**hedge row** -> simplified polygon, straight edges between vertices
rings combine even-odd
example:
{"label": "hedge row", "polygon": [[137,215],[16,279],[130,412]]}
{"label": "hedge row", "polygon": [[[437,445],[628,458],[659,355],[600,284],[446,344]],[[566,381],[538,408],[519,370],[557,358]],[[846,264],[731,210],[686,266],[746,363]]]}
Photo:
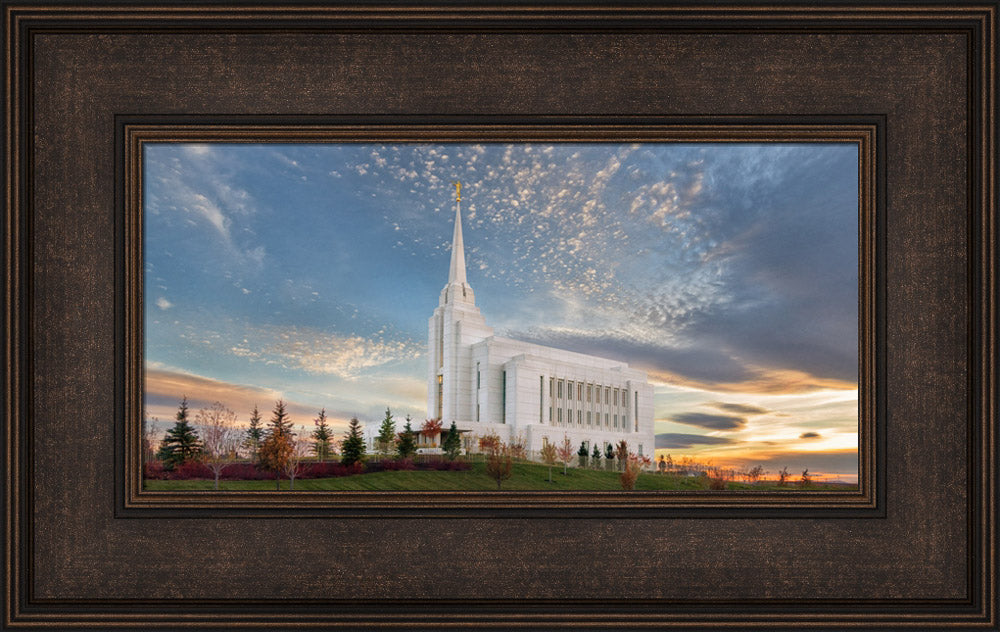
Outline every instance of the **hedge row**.
{"label": "hedge row", "polygon": [[[296,476],[297,479],[330,478],[382,471],[425,470],[450,471],[463,471],[471,469],[471,465],[463,461],[449,461],[442,459],[420,460],[404,459],[375,461],[366,464],[356,463],[349,466],[336,462],[304,463]],[[149,461],[144,465],[144,478],[152,480],[173,480],[214,479],[214,473],[203,462],[188,462],[180,465],[173,469],[166,469],[161,461]],[[224,468],[220,476],[220,480],[274,480],[275,473],[264,470],[251,463],[233,463]]]}

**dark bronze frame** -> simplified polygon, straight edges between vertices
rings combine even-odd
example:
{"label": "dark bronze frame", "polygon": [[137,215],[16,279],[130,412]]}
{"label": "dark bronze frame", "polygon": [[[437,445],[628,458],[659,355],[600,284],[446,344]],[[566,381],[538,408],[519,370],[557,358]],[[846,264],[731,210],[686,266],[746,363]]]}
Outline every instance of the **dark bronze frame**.
{"label": "dark bronze frame", "polygon": [[[950,7],[930,4],[723,6],[476,5],[119,6],[2,2],[4,33],[5,180],[4,625],[8,627],[403,627],[757,628],[942,627],[997,629],[996,554],[996,2]],[[869,423],[861,495],[629,499],[625,494],[467,499],[454,494],[397,499],[334,496],[209,494],[201,500],[144,493],[135,486],[134,448],[123,439],[138,416],[135,308],[138,304],[134,142],[160,134],[329,137],[338,133],[413,139],[463,137],[653,139],[688,133],[697,138],[822,133],[851,128],[862,148],[862,423]],[[447,55],[470,40],[491,48],[467,52],[480,73],[460,85],[427,84],[417,61],[388,83],[354,84],[355,67],[312,52],[333,45],[394,77],[391,61]],[[287,55],[287,74],[260,77],[234,50],[269,68],[275,54]],[[591,53],[634,79],[628,84],[585,62]],[[636,546],[647,552],[651,570],[620,563]],[[701,39],[712,42],[694,58],[706,72],[693,80],[690,51]],[[828,80],[798,70],[814,59],[832,74]],[[330,87],[310,83],[316,64],[332,77]],[[54,449],[72,438],[74,449],[56,461]],[[917,495],[905,482],[932,483]]]}

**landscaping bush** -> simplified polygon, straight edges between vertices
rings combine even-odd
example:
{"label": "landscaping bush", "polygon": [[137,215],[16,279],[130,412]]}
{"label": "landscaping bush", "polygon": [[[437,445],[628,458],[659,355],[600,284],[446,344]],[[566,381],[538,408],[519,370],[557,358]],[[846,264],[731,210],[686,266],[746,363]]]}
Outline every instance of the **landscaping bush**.
{"label": "landscaping bush", "polygon": [[[339,462],[317,462],[305,464],[296,479],[304,479],[333,478],[382,471],[401,471],[424,470],[449,471],[466,471],[471,469],[471,464],[463,460],[448,461],[438,458],[418,461],[412,459],[382,460],[365,464],[361,462],[345,465]],[[148,480],[171,480],[214,479],[214,474],[205,464],[193,461],[182,464],[171,470],[166,469],[161,461],[154,460],[144,463],[144,478]],[[242,462],[229,465],[222,472],[219,480],[273,480],[277,474],[265,470],[252,463]]]}
{"label": "landscaping bush", "polygon": [[722,478],[710,477],[709,480],[709,489],[715,491],[726,490],[726,482]]}
{"label": "landscaping bush", "polygon": [[305,466],[297,478],[306,478],[310,479],[349,476],[360,474],[365,471],[364,463],[358,462],[348,465],[337,462],[322,462],[320,463],[312,463]]}

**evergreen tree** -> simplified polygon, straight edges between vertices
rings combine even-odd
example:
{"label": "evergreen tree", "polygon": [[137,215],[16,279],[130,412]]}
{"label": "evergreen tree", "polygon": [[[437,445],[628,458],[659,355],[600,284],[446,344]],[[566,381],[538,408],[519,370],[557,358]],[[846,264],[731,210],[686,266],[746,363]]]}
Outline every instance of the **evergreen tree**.
{"label": "evergreen tree", "polygon": [[268,425],[267,432],[268,436],[276,434],[288,436],[295,436],[292,432],[292,423],[288,414],[285,409],[285,403],[280,398],[276,403],[274,410],[272,412],[272,417]]}
{"label": "evergreen tree", "polygon": [[404,428],[404,432],[400,433],[399,441],[397,445],[397,454],[399,459],[406,459],[412,457],[416,451],[416,439],[414,431],[412,429],[410,419],[408,415]]}
{"label": "evergreen tree", "polygon": [[614,461],[615,453],[614,446],[611,442],[606,445],[604,457],[605,459],[605,470],[612,470],[614,466]]}
{"label": "evergreen tree", "polygon": [[318,416],[314,421],[316,427],[311,436],[313,440],[312,450],[319,460],[326,460],[329,456],[331,449],[331,439],[332,437],[325,413],[325,409],[321,409]]}
{"label": "evergreen tree", "polygon": [[585,442],[581,442],[580,448],[577,453],[578,457],[578,463],[579,467],[583,468],[587,466],[587,459],[589,453]]}
{"label": "evergreen tree", "polygon": [[258,407],[255,405],[250,418],[248,427],[244,441],[244,445],[250,452],[251,459],[255,462],[259,462],[259,452],[260,446],[264,438],[264,431]]}
{"label": "evergreen tree", "polygon": [[345,465],[352,465],[361,461],[365,455],[365,445],[359,421],[356,417],[350,420],[348,432],[341,446],[341,463]]}
{"label": "evergreen tree", "polygon": [[591,456],[591,465],[596,469],[600,467],[600,461],[602,457],[602,452],[598,445],[595,442]]}
{"label": "evergreen tree", "polygon": [[443,442],[443,449],[449,461],[450,460],[454,460],[460,455],[461,449],[461,442],[459,433],[456,424],[453,420]]}
{"label": "evergreen tree", "polygon": [[394,442],[396,433],[393,415],[387,406],[385,416],[381,423],[379,433],[376,439],[377,448],[381,454],[389,454],[391,448]]}
{"label": "evergreen tree", "polygon": [[157,455],[167,468],[170,469],[185,462],[199,458],[202,453],[202,443],[195,429],[189,422],[189,410],[185,395],[180,404],[175,419],[175,425],[167,431]]}

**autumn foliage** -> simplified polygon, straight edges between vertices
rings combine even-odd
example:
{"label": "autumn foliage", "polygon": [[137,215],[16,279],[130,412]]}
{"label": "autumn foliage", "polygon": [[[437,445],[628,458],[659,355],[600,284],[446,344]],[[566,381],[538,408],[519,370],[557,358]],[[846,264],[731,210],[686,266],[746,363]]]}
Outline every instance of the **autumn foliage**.
{"label": "autumn foliage", "polygon": [[497,483],[498,491],[501,487],[503,481],[511,478],[513,471],[513,457],[511,453],[510,447],[498,439],[487,453],[486,464],[486,472]]}
{"label": "autumn foliage", "polygon": [[624,468],[620,476],[620,481],[623,489],[627,491],[634,491],[635,484],[642,469],[648,466],[652,461],[647,457],[629,453]]}

